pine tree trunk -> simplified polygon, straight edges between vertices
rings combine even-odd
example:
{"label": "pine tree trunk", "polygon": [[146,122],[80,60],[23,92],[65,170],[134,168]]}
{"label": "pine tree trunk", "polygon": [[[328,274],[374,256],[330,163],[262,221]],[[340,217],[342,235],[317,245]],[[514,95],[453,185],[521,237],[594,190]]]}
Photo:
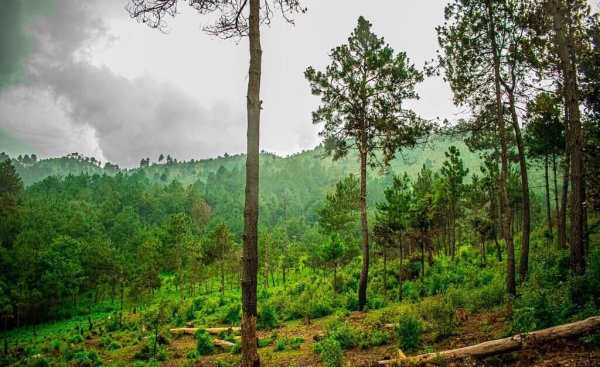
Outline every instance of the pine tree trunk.
{"label": "pine tree trunk", "polygon": [[402,237],[402,230],[400,230],[399,240],[400,254],[400,264],[399,269],[400,267],[399,282],[399,301],[402,301],[402,277],[404,269],[403,267],[404,253]]}
{"label": "pine tree trunk", "polygon": [[504,217],[502,228],[503,236],[506,242],[507,250],[507,290],[509,294],[516,295],[515,266],[515,260],[512,234],[510,229],[511,217],[511,210],[507,188],[508,152],[504,111],[500,86],[500,62],[498,54],[498,49],[496,41],[496,33],[495,26],[493,22],[493,13],[491,4],[491,0],[487,0],[486,3],[488,15],[489,27],[489,36],[493,55],[494,73],[494,79],[496,103],[496,111],[498,122],[498,126],[501,149],[501,163],[500,186],[500,191]]}
{"label": "pine tree trunk", "polygon": [[546,154],[544,158],[544,174],[545,184],[546,206],[546,210],[547,224],[550,238],[552,241],[553,235],[553,225],[551,211],[550,189],[549,176],[549,168],[548,155]]}
{"label": "pine tree trunk", "polygon": [[384,249],[383,254],[383,289],[384,301],[387,297],[387,259],[386,252]]}
{"label": "pine tree trunk", "polygon": [[257,349],[258,341],[256,330],[257,314],[257,287],[258,253],[257,249],[258,233],[259,171],[259,152],[260,118],[261,107],[260,94],[262,55],[260,39],[260,0],[249,0],[250,11],[249,20],[249,40],[250,62],[248,81],[247,104],[247,121],[248,125],[247,138],[246,177],[244,219],[243,248],[242,295],[242,329],[241,333],[242,355],[242,367],[256,367],[261,366]]}
{"label": "pine tree trunk", "polygon": [[363,311],[366,304],[366,295],[368,278],[369,258],[369,247],[367,215],[367,199],[367,189],[366,185],[367,175],[367,167],[366,136],[366,131],[364,131],[362,135],[363,135],[360,154],[361,163],[360,196],[361,223],[362,243],[362,265],[361,274],[358,292],[359,303],[358,307],[359,311]]}
{"label": "pine tree trunk", "polygon": [[555,34],[555,43],[560,62],[560,66],[564,84],[563,93],[566,109],[568,113],[568,146],[571,162],[570,178],[571,184],[571,232],[570,247],[572,272],[576,275],[583,275],[585,271],[584,244],[584,228],[583,221],[584,217],[583,202],[583,138],[578,97],[577,72],[573,52],[574,44],[571,32],[568,28],[569,19],[564,17],[571,17],[571,9],[564,7],[562,0],[552,0],[552,12]]}
{"label": "pine tree trunk", "polygon": [[558,221],[559,223],[560,209],[558,192],[557,175],[556,154],[552,152],[552,161],[553,179],[553,183],[555,207],[555,219],[557,223],[557,227],[559,226]]}
{"label": "pine tree trunk", "polygon": [[521,221],[522,241],[519,273],[521,281],[523,281],[527,278],[529,258],[530,237],[531,227],[530,204],[529,184],[526,159],[525,150],[518,118],[513,91],[510,88],[509,93],[511,118],[517,144],[520,169],[522,193],[523,199],[522,206]]}
{"label": "pine tree trunk", "polygon": [[451,213],[451,231],[450,236],[451,234],[450,251],[451,257],[454,261],[455,257],[455,253],[456,233],[456,229],[455,210],[454,203],[452,204]]}
{"label": "pine tree trunk", "polygon": [[[570,176],[569,174],[570,168],[570,156],[568,147],[565,151],[565,155],[563,161],[563,180],[561,194],[561,201],[558,224],[558,234],[559,248],[566,249],[567,247],[566,221],[568,208],[568,196]],[[568,140],[568,132],[567,134],[567,142]]]}

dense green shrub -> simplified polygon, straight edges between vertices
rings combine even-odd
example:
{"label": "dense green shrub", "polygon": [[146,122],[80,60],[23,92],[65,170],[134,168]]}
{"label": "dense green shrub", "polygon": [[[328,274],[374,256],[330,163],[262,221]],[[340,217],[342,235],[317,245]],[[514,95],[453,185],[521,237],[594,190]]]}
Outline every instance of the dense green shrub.
{"label": "dense green shrub", "polygon": [[441,298],[429,299],[428,302],[423,302],[422,313],[423,317],[429,320],[433,326],[437,338],[444,338],[453,335],[458,325],[455,316],[455,309],[448,297]]}
{"label": "dense green shrub", "polygon": [[320,355],[322,363],[326,367],[342,367],[342,359],[343,353],[342,348],[337,340],[330,338],[326,338],[321,341],[315,344],[315,351]]}
{"label": "dense green shrub", "polygon": [[342,314],[338,314],[328,324],[325,329],[325,339],[332,339],[337,341],[342,349],[349,349],[357,346],[359,341],[359,331],[357,330],[345,321],[345,316]]}
{"label": "dense green shrub", "polygon": [[100,357],[96,351],[87,351],[84,349],[75,352],[73,356],[72,361],[79,367],[91,367],[102,366],[102,361]]}
{"label": "dense green shrub", "polygon": [[421,320],[411,313],[407,313],[402,315],[398,321],[397,332],[398,341],[401,349],[407,351],[411,351],[415,349],[420,343],[421,337],[423,330],[423,326]]}
{"label": "dense green shrub", "polygon": [[155,344],[155,337],[151,336],[144,341],[135,355],[134,358],[138,360],[148,360],[153,359],[163,361],[167,359],[168,355],[165,347],[157,341]]}
{"label": "dense green shrub", "polygon": [[236,341],[233,346],[232,346],[230,351],[232,355],[233,354],[237,354],[241,353],[241,343],[240,341]]}
{"label": "dense green shrub", "polygon": [[402,298],[411,302],[418,302],[420,299],[420,286],[418,282],[414,281],[405,281],[402,285]]}
{"label": "dense green shrub", "polygon": [[278,323],[279,318],[277,312],[273,306],[269,303],[265,304],[264,303],[259,305],[258,309],[258,313],[257,324],[258,329],[266,329],[276,327]]}
{"label": "dense green shrub", "polygon": [[220,310],[219,315],[220,321],[224,323],[231,324],[239,324],[241,320],[241,307],[239,302],[235,302],[224,305]]}
{"label": "dense green shrub", "polygon": [[196,348],[197,352],[201,355],[206,355],[210,354],[214,351],[214,347],[212,339],[206,331],[202,329],[198,329],[194,336],[196,340]]}
{"label": "dense green shrub", "polygon": [[569,291],[568,287],[547,288],[542,288],[533,281],[529,281],[519,288],[519,296],[515,301],[513,309],[513,329],[520,332],[527,332],[548,327],[559,324],[564,323],[567,315],[571,313],[574,307],[569,295]]}
{"label": "dense green shrub", "polygon": [[69,343],[76,344],[82,343],[84,341],[84,337],[79,333],[78,333],[74,335],[69,339]]}
{"label": "dense green shrub", "polygon": [[277,344],[276,342],[275,349],[276,351],[291,350],[296,350],[300,349],[301,345],[304,341],[304,339],[299,337],[296,337],[292,338],[281,338],[277,339]]}

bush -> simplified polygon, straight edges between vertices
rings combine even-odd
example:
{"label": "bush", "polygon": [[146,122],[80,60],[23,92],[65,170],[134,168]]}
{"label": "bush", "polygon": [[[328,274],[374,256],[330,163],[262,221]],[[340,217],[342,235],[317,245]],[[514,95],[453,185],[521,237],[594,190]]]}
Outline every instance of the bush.
{"label": "bush", "polygon": [[47,367],[51,366],[47,359],[40,355],[36,355],[32,357],[27,361],[27,366],[30,367]]}
{"label": "bush", "polygon": [[385,300],[381,297],[376,296],[372,296],[368,298],[367,303],[367,308],[375,310],[376,309],[380,309],[384,307],[385,305]]}
{"label": "bush", "polygon": [[257,324],[258,329],[267,329],[272,328],[277,326],[278,322],[278,315],[276,309],[272,305],[267,303],[268,304],[261,304],[258,309],[258,313]]}
{"label": "bush", "polygon": [[322,363],[326,367],[342,367],[342,358],[343,354],[342,349],[338,341],[330,338],[326,338],[315,345],[315,348],[320,355]]}
{"label": "bush", "polygon": [[232,346],[230,351],[232,355],[233,354],[237,354],[241,353],[241,343],[238,341],[236,341],[233,346]]}
{"label": "bush", "polygon": [[279,338],[275,346],[275,350],[278,351],[282,351],[287,349],[290,350],[296,350],[300,349],[301,345],[304,341],[305,340],[299,337],[294,337],[296,338],[289,338],[291,339],[283,338]]}
{"label": "bush", "polygon": [[354,347],[358,345],[358,337],[360,333],[348,323],[344,321],[345,316],[340,314],[335,317],[327,326],[325,330],[325,338],[330,339],[336,340],[339,344],[342,349],[349,349]]}
{"label": "bush", "polygon": [[157,360],[162,361],[166,360],[168,357],[166,350],[161,344],[157,342],[155,344],[155,337],[153,336],[144,341],[139,350],[134,356],[135,359],[140,360],[149,360],[153,358]]}
{"label": "bush", "polygon": [[55,340],[51,343],[50,347],[52,351],[59,351],[63,349],[64,348],[64,344],[60,341],[59,340]]}
{"label": "bush", "polygon": [[402,285],[402,297],[404,300],[408,300],[411,302],[418,302],[420,299],[420,288],[418,283],[417,282],[409,281],[405,281]]}
{"label": "bush", "polygon": [[210,354],[214,351],[214,347],[212,339],[206,331],[202,329],[198,329],[194,336],[197,342],[196,347],[197,352],[201,355],[206,355]]}
{"label": "bush", "polygon": [[74,353],[74,354],[72,359],[77,366],[82,367],[91,367],[102,366],[102,361],[99,356],[97,352],[93,351],[88,352],[84,349],[83,349]]}
{"label": "bush", "polygon": [[186,356],[187,359],[195,359],[199,357],[201,355],[195,350],[188,352]]}
{"label": "bush", "polygon": [[84,337],[80,334],[78,333],[69,339],[69,342],[73,344],[78,344],[83,342],[84,341]]}
{"label": "bush", "polygon": [[400,317],[397,328],[397,334],[399,342],[401,349],[407,351],[411,351],[415,349],[420,343],[421,335],[423,331],[422,323],[416,316],[411,313],[407,313]]}
{"label": "bush", "polygon": [[424,304],[423,316],[431,321],[434,326],[433,326],[436,333],[436,338],[444,338],[453,335],[457,327],[457,323],[454,312],[454,308],[449,298],[438,298]]}
{"label": "bush", "polygon": [[567,317],[573,310],[574,306],[570,298],[569,289],[565,287],[545,289],[541,287],[532,280],[520,287],[520,297],[516,299],[513,311],[513,329],[520,332],[528,332],[564,323]]}
{"label": "bush", "polygon": [[121,345],[117,342],[112,339],[110,335],[102,337],[101,341],[101,345],[106,349],[109,350],[113,350],[120,349],[121,347]]}
{"label": "bush", "polygon": [[221,322],[231,324],[238,324],[241,320],[241,308],[239,302],[233,302],[222,307],[219,313],[219,317]]}

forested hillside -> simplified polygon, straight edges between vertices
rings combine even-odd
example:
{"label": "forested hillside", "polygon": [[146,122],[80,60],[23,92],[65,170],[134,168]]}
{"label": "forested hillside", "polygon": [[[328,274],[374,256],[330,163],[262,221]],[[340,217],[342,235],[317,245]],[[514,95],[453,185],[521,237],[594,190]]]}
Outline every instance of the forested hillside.
{"label": "forested hillside", "polygon": [[[439,49],[434,59],[419,67],[406,52],[394,49],[364,16],[359,16],[347,39],[324,55],[328,65],[304,66],[303,81],[318,105],[310,105],[320,144],[316,148],[285,156],[261,150],[261,134],[274,132],[261,127],[261,112],[277,103],[263,105],[261,90],[263,59],[261,31],[277,17],[287,24],[310,11],[299,0],[130,0],[122,11],[144,25],[169,33],[168,25],[186,3],[210,21],[201,30],[221,39],[249,40],[245,141],[232,136],[237,112],[195,105],[196,100],[169,84],[118,75],[92,57],[96,36],[104,39],[107,51],[118,40],[109,21],[87,19],[83,3],[57,0],[41,10],[27,0],[10,0],[7,7],[17,18],[6,36],[0,35],[0,88],[0,122],[12,118],[26,126],[13,135],[38,140],[46,117],[55,117],[70,134],[52,142],[74,139],[92,153],[138,166],[125,168],[74,152],[59,158],[0,155],[0,366],[148,367],[163,366],[431,366],[600,366],[600,14],[584,0],[453,0],[443,3],[443,20],[435,28]],[[457,121],[424,118],[412,108],[427,77],[446,83],[456,107],[463,110]],[[216,151],[227,139],[244,145],[246,153],[181,161],[159,147],[184,145],[193,152]],[[224,76],[224,57],[215,56],[220,68],[205,68],[206,56],[192,61],[184,51],[151,54],[153,62],[166,55],[169,69],[178,69],[180,57],[204,73]],[[54,99],[41,104],[44,120],[17,106],[33,96]],[[3,61],[11,44],[29,45],[36,53],[20,50],[15,60]],[[207,100],[217,91],[201,84]],[[284,133],[307,133],[288,124]],[[199,134],[213,131],[202,147]]]}

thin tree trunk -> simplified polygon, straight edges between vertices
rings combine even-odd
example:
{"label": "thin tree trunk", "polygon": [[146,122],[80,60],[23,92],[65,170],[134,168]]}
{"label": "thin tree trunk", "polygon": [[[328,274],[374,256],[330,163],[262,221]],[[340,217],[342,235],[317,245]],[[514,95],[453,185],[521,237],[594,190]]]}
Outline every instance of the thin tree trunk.
{"label": "thin tree trunk", "polygon": [[456,226],[455,211],[455,207],[453,202],[451,210],[451,234],[450,232],[451,237],[450,248],[451,257],[454,261],[455,257],[455,253],[456,233]]}
{"label": "thin tree trunk", "polygon": [[250,11],[249,20],[249,41],[250,61],[247,98],[247,121],[248,125],[247,138],[246,177],[244,219],[243,248],[242,297],[242,329],[241,333],[242,355],[242,367],[257,367],[261,365],[258,353],[258,340],[256,331],[257,313],[257,287],[258,253],[257,249],[258,235],[258,226],[259,176],[259,147],[261,103],[260,96],[262,53],[260,38],[260,0],[249,0]]}
{"label": "thin tree trunk", "polygon": [[361,162],[360,199],[361,221],[362,245],[362,267],[358,293],[359,303],[358,307],[359,311],[363,311],[366,304],[366,295],[368,278],[369,258],[369,247],[368,230],[366,201],[367,197],[367,186],[366,188],[367,172],[366,139],[366,131],[363,131],[363,140],[360,154],[361,156]]}
{"label": "thin tree trunk", "polygon": [[421,264],[422,276],[421,281],[424,282],[425,276],[425,247],[424,228],[422,228],[421,231],[420,245],[421,249]]}
{"label": "thin tree trunk", "polygon": [[334,262],[334,277],[333,286],[334,300],[334,304],[335,302],[335,297],[337,293],[337,262]]}
{"label": "thin tree trunk", "polygon": [[498,259],[498,263],[502,261],[501,248],[497,236],[497,230],[498,226],[497,221],[498,221],[497,214],[497,197],[496,193],[492,190],[490,190],[490,196],[491,206],[490,212],[491,210],[492,224],[492,233],[496,248],[496,254]]}
{"label": "thin tree trunk", "polygon": [[403,266],[404,254],[403,247],[402,234],[402,230],[400,230],[399,240],[400,254],[400,261],[399,288],[399,301],[403,300],[402,299],[402,277],[404,269]]}
{"label": "thin tree trunk", "polygon": [[387,297],[387,261],[386,252],[384,249],[383,254],[383,289],[384,301]]}
{"label": "thin tree trunk", "polygon": [[515,266],[513,239],[510,229],[511,217],[511,210],[507,188],[508,153],[505,122],[504,117],[504,109],[502,101],[502,96],[500,88],[500,62],[498,54],[498,49],[496,41],[496,32],[493,20],[493,13],[491,4],[491,0],[487,0],[486,3],[488,15],[489,27],[489,35],[493,54],[494,72],[494,78],[496,102],[496,110],[498,121],[499,134],[501,149],[501,159],[500,190],[504,212],[503,235],[506,242],[507,250],[507,290],[509,294],[516,295]]}
{"label": "thin tree trunk", "polygon": [[546,205],[546,212],[547,222],[550,240],[554,239],[553,238],[553,224],[551,212],[550,186],[549,181],[549,168],[548,155],[545,155],[544,160],[544,173],[545,183]]}
{"label": "thin tree trunk", "polygon": [[552,159],[553,181],[554,190],[555,212],[555,219],[557,223],[557,227],[559,226],[558,221],[559,223],[560,210],[557,179],[557,173],[556,154],[552,152]]}

